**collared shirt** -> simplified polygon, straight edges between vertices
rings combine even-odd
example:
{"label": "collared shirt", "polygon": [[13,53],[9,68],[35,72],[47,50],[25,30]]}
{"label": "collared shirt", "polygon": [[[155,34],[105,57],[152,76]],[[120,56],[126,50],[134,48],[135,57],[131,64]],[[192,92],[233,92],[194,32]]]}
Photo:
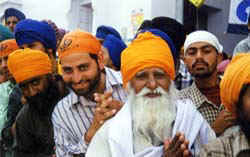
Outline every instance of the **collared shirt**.
{"label": "collared shirt", "polygon": [[180,91],[179,93],[179,97],[182,99],[191,99],[195,105],[197,109],[208,122],[211,125],[215,120],[220,112],[224,109],[223,105],[218,106],[214,104],[206,98],[206,96],[200,92],[200,91],[197,87],[195,83],[195,81],[191,86],[185,89]]}
{"label": "collared shirt", "polygon": [[242,131],[238,131],[231,134],[231,135],[218,138],[203,147],[200,153],[200,157],[236,157],[239,152],[243,150],[250,149],[250,146],[246,137]]}
{"label": "collared shirt", "polygon": [[238,43],[234,49],[233,54],[233,56],[237,54],[238,53],[248,53],[250,50],[250,35],[248,35],[248,37],[242,40]]}
{"label": "collared shirt", "polygon": [[[87,147],[87,145],[84,140],[84,135],[90,126],[93,120],[96,103],[88,100],[83,97],[79,97],[71,90],[70,94],[60,101],[55,108],[52,115],[52,119],[54,130],[54,135],[56,147],[56,153],[57,157],[71,157],[75,154],[85,154]],[[105,91],[109,91],[112,90],[113,92],[112,97],[125,103],[127,95],[124,90],[122,86],[122,81],[120,72],[113,71],[113,70],[105,67],[106,75],[106,87]]]}
{"label": "collared shirt", "polygon": [[178,73],[175,80],[175,84],[177,89],[180,90],[190,86],[192,84],[193,80],[191,75],[188,71],[188,70],[186,66],[182,60],[180,60],[180,64]]}

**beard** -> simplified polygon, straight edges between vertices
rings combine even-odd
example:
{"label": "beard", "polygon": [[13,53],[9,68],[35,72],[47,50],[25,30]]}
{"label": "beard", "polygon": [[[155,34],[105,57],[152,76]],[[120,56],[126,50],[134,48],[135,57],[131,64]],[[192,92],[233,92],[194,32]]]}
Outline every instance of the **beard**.
{"label": "beard", "polygon": [[210,77],[216,70],[217,68],[217,60],[216,58],[216,62],[211,65],[211,67],[209,67],[209,64],[203,60],[198,60],[192,65],[192,69],[194,69],[196,65],[196,64],[201,63],[205,65],[206,65],[207,69],[207,70],[202,73],[192,72],[192,74],[195,78],[199,78],[202,79]]}
{"label": "beard", "polygon": [[43,116],[51,115],[53,111],[54,107],[59,100],[61,96],[60,95],[59,89],[56,81],[54,81],[48,78],[48,86],[41,92],[40,92],[33,96],[29,97],[25,97],[29,106],[31,110],[40,115]]}
{"label": "beard", "polygon": [[149,98],[143,96],[148,93],[152,93],[148,88],[144,88],[136,95],[133,89],[129,89],[128,99],[131,103],[132,107],[131,106],[133,122],[134,148],[135,152],[141,151],[148,147],[153,146],[158,146],[164,143],[164,139],[165,140],[171,137],[172,133],[172,127],[176,114],[176,109],[174,103],[176,97],[174,84],[172,81],[168,92],[164,91],[163,89],[159,87],[153,91],[154,92],[161,93],[161,97]]}
{"label": "beard", "polygon": [[100,83],[101,77],[101,73],[104,71],[101,71],[98,67],[97,73],[95,77],[91,79],[81,80],[80,79],[79,84],[83,82],[88,82],[89,84],[89,86],[85,89],[75,90],[72,85],[72,82],[66,84],[76,93],[76,94],[80,96],[84,96],[86,99],[90,100],[94,100],[94,96],[93,95],[96,91]]}

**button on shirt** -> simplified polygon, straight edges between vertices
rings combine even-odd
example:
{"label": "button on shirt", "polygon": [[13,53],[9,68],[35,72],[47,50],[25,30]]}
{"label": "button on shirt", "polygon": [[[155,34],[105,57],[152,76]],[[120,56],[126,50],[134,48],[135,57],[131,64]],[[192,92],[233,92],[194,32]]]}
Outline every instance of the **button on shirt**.
{"label": "button on shirt", "polygon": [[[90,126],[92,122],[94,116],[94,112],[96,107],[96,103],[86,99],[82,96],[78,96],[71,90],[70,94],[60,101],[55,108],[52,115],[52,119],[54,130],[54,135],[56,147],[56,153],[57,157],[72,157],[77,154],[81,155],[82,154],[84,155],[87,149],[87,145],[84,140],[84,135]],[[126,101],[127,94],[125,92],[122,86],[122,81],[120,72],[117,72],[109,68],[105,68],[106,76],[106,86],[105,91],[113,91],[112,97],[117,100],[124,102]]]}

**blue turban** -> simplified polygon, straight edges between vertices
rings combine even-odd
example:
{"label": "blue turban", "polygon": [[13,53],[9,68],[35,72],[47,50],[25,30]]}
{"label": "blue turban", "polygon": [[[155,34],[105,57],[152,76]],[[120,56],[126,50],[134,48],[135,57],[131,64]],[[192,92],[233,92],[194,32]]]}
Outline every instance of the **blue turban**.
{"label": "blue turban", "polygon": [[112,62],[116,68],[117,67],[120,70],[121,59],[120,58],[122,51],[127,47],[125,43],[124,42],[113,35],[110,34],[109,36],[108,34],[104,41],[103,46],[108,49],[109,55],[112,61]]}
{"label": "blue turban", "polygon": [[0,42],[5,40],[14,38],[14,36],[12,32],[6,27],[1,24],[0,25]]}
{"label": "blue turban", "polygon": [[25,19],[25,15],[20,11],[14,8],[9,8],[5,10],[4,15],[5,21],[6,21],[8,17],[14,16],[20,21]]}
{"label": "blue turban", "polygon": [[114,35],[116,37],[121,40],[121,37],[118,31],[117,31],[113,28],[109,26],[105,26],[104,25],[100,26],[97,28],[96,37],[102,39],[104,39],[105,41],[106,36],[110,34]]}
{"label": "blue turban", "polygon": [[[179,60],[179,55],[173,42],[171,38],[165,33],[157,29],[144,29],[138,34],[148,31],[152,33],[157,36],[161,37],[162,39],[166,41],[166,42],[170,48],[172,55],[174,59],[175,65],[176,65],[178,58]],[[138,35],[137,33],[136,37]]]}
{"label": "blue turban", "polygon": [[17,42],[18,45],[20,46],[24,44],[29,44],[37,41],[42,43],[44,47],[48,49],[52,49],[55,53],[56,51],[56,35],[54,30],[50,25],[45,22],[42,22],[30,19],[27,19],[23,20],[18,23],[17,24],[14,31],[15,38]]}

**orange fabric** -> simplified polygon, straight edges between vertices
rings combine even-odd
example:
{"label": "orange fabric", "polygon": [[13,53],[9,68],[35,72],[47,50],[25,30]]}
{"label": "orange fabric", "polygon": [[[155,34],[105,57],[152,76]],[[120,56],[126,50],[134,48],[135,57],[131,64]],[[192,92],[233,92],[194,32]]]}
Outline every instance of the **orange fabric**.
{"label": "orange fabric", "polygon": [[136,73],[140,71],[145,68],[154,67],[158,67],[164,69],[167,74],[169,75],[172,80],[174,80],[175,76],[175,70],[174,61],[172,56],[171,51],[168,45],[164,40],[159,37],[154,35],[150,32],[146,32],[138,35],[136,39],[122,52],[121,59],[121,69],[123,80],[124,87],[126,87],[128,81],[132,79]]}
{"label": "orange fabric", "polygon": [[226,108],[229,111],[233,113],[233,115],[236,115],[236,106],[235,106],[238,101],[239,96],[241,89],[244,84],[250,83],[250,55],[249,53],[245,53],[243,54],[239,54],[233,57],[232,61],[229,64],[226,69],[223,77],[220,84],[220,95],[222,103]]}
{"label": "orange fabric", "polygon": [[15,51],[9,55],[8,62],[8,67],[11,74],[12,74],[16,81],[18,83],[38,76],[47,74],[52,73],[52,66],[51,61],[46,53],[42,52],[43,51],[28,49],[29,48],[25,49],[20,49]]}
{"label": "orange fabric", "polygon": [[79,29],[65,35],[61,42],[61,43],[58,49],[58,54],[60,59],[71,54],[72,53],[80,53],[78,52],[86,53],[90,53],[98,55],[100,55],[101,51],[101,45],[97,38],[91,34],[83,31]]}
{"label": "orange fabric", "polygon": [[0,57],[7,56],[14,51],[20,48],[18,46],[15,39],[8,39],[10,40],[5,40],[0,43]]}

